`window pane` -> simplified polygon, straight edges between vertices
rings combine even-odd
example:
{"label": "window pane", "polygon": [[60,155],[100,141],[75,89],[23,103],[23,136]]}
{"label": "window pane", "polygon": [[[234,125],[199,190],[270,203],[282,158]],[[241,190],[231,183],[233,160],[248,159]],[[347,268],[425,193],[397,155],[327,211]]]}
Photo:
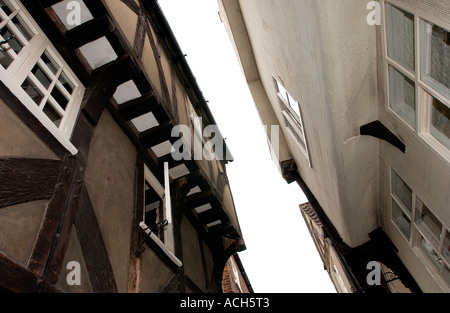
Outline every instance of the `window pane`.
{"label": "window pane", "polygon": [[7,52],[0,51],[0,64],[3,68],[7,69],[9,66],[14,60]]}
{"label": "window pane", "polygon": [[25,38],[28,42],[34,36],[33,32],[27,27],[25,23],[22,22],[20,18],[16,16],[12,21],[14,24]]}
{"label": "window pane", "polygon": [[13,8],[6,2],[4,0],[0,0],[0,6],[1,8],[8,17],[13,11]]}
{"label": "window pane", "polygon": [[48,89],[51,83],[51,80],[38,65],[35,65],[31,72],[33,73],[33,74],[45,88],[46,89]]}
{"label": "window pane", "polygon": [[51,95],[54,99],[64,111],[67,106],[68,102],[68,101],[66,98],[59,89],[58,89],[56,85],[52,90]]}
{"label": "window pane", "polygon": [[440,270],[441,261],[439,256],[435,249],[433,247],[425,238],[421,237],[420,240],[420,248],[427,257],[438,270]]}
{"label": "window pane", "polygon": [[[305,145],[303,134],[300,129],[295,127],[288,118],[284,115],[284,119],[286,124],[286,126],[292,135],[305,151],[306,151],[306,143]],[[282,111],[285,113],[282,113],[287,115],[290,114],[285,111]]]}
{"label": "window pane", "polygon": [[281,84],[277,81],[277,85],[279,93],[279,94],[286,105],[287,103],[288,105],[288,101],[287,92]]}
{"label": "window pane", "polygon": [[407,211],[410,215],[412,212],[412,191],[398,175],[393,169],[392,171],[392,193],[396,198],[403,206]]}
{"label": "window pane", "polygon": [[30,97],[31,98],[32,98],[35,103],[39,105],[41,102],[43,98],[43,94],[41,92],[37,87],[30,79],[31,78],[27,78],[23,83],[21,86]]}
{"label": "window pane", "polygon": [[75,87],[73,83],[72,83],[64,72],[62,72],[59,78],[60,83],[62,84],[64,88],[68,91],[69,94],[72,94],[73,90]]}
{"label": "window pane", "polygon": [[42,56],[41,55],[41,60],[46,64],[50,71],[54,74],[56,74],[59,68],[59,67],[55,61],[53,59],[48,53],[49,52],[44,52]]}
{"label": "window pane", "polygon": [[290,94],[289,95],[288,93],[289,103],[291,107],[298,116],[300,117],[300,110],[298,102],[294,99],[292,98]]}
{"label": "window pane", "polygon": [[394,68],[395,67],[390,66],[389,67],[390,106],[403,120],[405,120],[410,126],[415,127],[416,122],[415,99],[415,86],[414,82],[406,77]]}
{"label": "window pane", "polygon": [[421,53],[422,74],[421,75],[422,79],[426,81],[429,76],[432,80],[430,84],[436,89],[442,93],[448,98],[450,99],[450,33],[444,29],[421,20],[421,34],[422,38]]}
{"label": "window pane", "polygon": [[[12,50],[18,55],[24,46],[22,43],[17,40],[17,38],[11,38],[8,43]],[[8,27],[4,27],[4,28],[0,30],[0,35],[2,36],[3,40],[6,40],[12,36],[13,34],[11,31]],[[3,45],[3,48],[7,47],[5,46],[7,45]]]}
{"label": "window pane", "polygon": [[389,4],[386,4],[386,23],[387,39],[388,55],[397,62],[411,71],[415,72],[415,65],[414,22],[414,15],[403,11]]}
{"label": "window pane", "polygon": [[444,104],[437,99],[433,98],[432,105],[431,124],[430,129],[430,133],[440,142],[450,150],[450,109]]}
{"label": "window pane", "polygon": [[58,127],[60,126],[61,121],[61,117],[53,107],[48,103],[47,103],[44,108],[43,111],[52,122]]}
{"label": "window pane", "polygon": [[442,229],[442,225],[439,221],[427,207],[423,203],[417,196],[416,198],[416,217],[415,221],[418,227],[426,233],[428,237],[433,243],[436,247],[440,247],[439,246],[440,237]]}
{"label": "window pane", "polygon": [[392,200],[392,219],[395,224],[400,230],[403,234],[409,240],[411,232],[411,223],[409,218],[398,205],[396,201],[394,199],[390,199]]}

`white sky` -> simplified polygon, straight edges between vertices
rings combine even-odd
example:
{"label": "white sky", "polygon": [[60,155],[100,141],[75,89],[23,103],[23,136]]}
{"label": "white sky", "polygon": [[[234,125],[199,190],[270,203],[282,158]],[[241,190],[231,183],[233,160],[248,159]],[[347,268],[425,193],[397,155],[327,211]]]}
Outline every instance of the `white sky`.
{"label": "white sky", "polygon": [[225,29],[219,18],[217,0],[158,0],[184,54],[187,54],[187,60],[210,108],[235,160],[226,167],[237,212],[247,249],[239,254],[254,291],[258,293],[326,293],[335,291],[301,215],[299,205],[307,200],[296,183],[288,185],[281,176],[271,159],[263,127],[237,59]]}

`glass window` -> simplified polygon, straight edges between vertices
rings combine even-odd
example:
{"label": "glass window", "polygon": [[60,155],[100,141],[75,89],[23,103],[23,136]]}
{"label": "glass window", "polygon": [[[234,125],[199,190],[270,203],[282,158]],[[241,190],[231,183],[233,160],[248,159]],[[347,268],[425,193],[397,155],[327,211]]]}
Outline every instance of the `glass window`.
{"label": "glass window", "polygon": [[64,72],[62,72],[59,78],[59,81],[68,93],[71,95],[75,87],[74,85],[67,76]]}
{"label": "glass window", "polygon": [[6,1],[2,0],[0,0],[0,7],[6,15],[7,16],[11,15],[14,10],[12,6]]}
{"label": "glass window", "polygon": [[416,199],[416,211],[415,222],[418,227],[427,234],[429,238],[431,238],[434,242],[435,246],[439,246],[440,237],[442,229],[442,225],[439,221],[434,215],[424,204],[417,196]]}
{"label": "glass window", "polygon": [[53,73],[55,76],[59,68],[59,66],[53,59],[46,50],[41,56],[41,59],[52,73]]}
{"label": "glass window", "polygon": [[409,215],[411,215],[412,211],[412,191],[409,187],[398,175],[393,169],[391,172],[391,177],[392,181],[391,183],[392,189],[392,193],[400,204],[402,204],[404,209],[406,209]]}
{"label": "glass window", "polygon": [[0,64],[4,69],[8,69],[8,68],[12,63],[14,60],[7,51],[4,51],[0,50]]}
{"label": "glass window", "polygon": [[423,237],[421,235],[420,240],[420,248],[426,256],[437,269],[440,269],[441,263],[442,262],[438,253],[431,243]]}
{"label": "glass window", "polygon": [[69,101],[63,94],[59,89],[56,85],[52,90],[51,95],[53,98],[63,110],[65,110]]}
{"label": "glass window", "polygon": [[158,227],[157,224],[162,222],[164,214],[163,212],[164,208],[162,199],[159,196],[151,186],[149,182],[145,181],[144,194],[144,200],[145,198],[144,207],[144,222],[147,226],[151,228],[153,233],[157,236],[163,241],[163,237],[164,229]]}
{"label": "glass window", "polygon": [[38,105],[40,105],[41,101],[42,101],[44,96],[42,92],[40,90],[32,81],[28,76],[21,86],[23,89],[34,102]]}
{"label": "glass window", "polygon": [[415,83],[397,70],[393,66],[389,65],[389,70],[390,106],[401,118],[414,128],[416,124],[415,92]]}
{"label": "glass window", "polygon": [[389,4],[386,4],[386,23],[388,56],[409,70],[413,72],[415,71],[415,64],[414,21],[414,15],[411,14],[397,8]]}
{"label": "glass window", "polygon": [[421,79],[429,84],[441,93],[448,99],[450,99],[450,72],[449,68],[450,56],[450,32],[436,25],[434,25],[423,20],[422,19],[420,24],[421,34]]}
{"label": "glass window", "polygon": [[58,127],[59,127],[62,119],[62,116],[52,107],[50,103],[47,103],[44,108],[43,111],[52,122]]}
{"label": "glass window", "polygon": [[4,26],[0,31],[0,41],[9,40],[8,43],[3,45],[2,47],[6,50],[8,45],[16,54],[19,54],[21,50],[22,50],[24,46],[15,36],[8,26]]}
{"label": "glass window", "polygon": [[410,219],[404,212],[393,198],[392,200],[392,219],[395,224],[400,230],[405,237],[409,240],[411,233],[411,223]]}
{"label": "glass window", "polygon": [[277,91],[278,96],[282,107],[282,113],[284,118],[285,126],[288,132],[298,145],[300,149],[308,160],[310,168],[311,164],[309,157],[309,153],[307,143],[306,136],[302,119],[300,107],[298,101],[293,98],[289,93],[275,77],[273,77],[274,85]]}
{"label": "glass window", "polygon": [[11,20],[12,22],[16,27],[22,35],[26,40],[26,41],[30,41],[33,37],[34,35],[33,33],[26,25],[22,20],[20,17],[16,16]]}
{"label": "glass window", "polygon": [[432,99],[430,133],[435,138],[441,143],[448,149],[450,149],[450,109],[444,104],[440,101],[433,97]]}
{"label": "glass window", "polygon": [[43,33],[39,33],[39,27],[25,9],[19,0],[0,0],[0,15],[2,20],[0,28],[0,41],[7,40],[9,41],[1,46],[0,55],[0,78],[10,90],[16,90],[15,94],[22,104],[33,113],[36,117],[56,138],[71,153],[76,154],[77,150],[70,141],[71,135],[78,115],[84,91],[84,87],[52,45],[48,38]]}
{"label": "glass window", "polygon": [[46,89],[48,89],[49,88],[52,81],[45,73],[39,65],[35,65],[33,69],[31,71],[33,74],[44,87]]}

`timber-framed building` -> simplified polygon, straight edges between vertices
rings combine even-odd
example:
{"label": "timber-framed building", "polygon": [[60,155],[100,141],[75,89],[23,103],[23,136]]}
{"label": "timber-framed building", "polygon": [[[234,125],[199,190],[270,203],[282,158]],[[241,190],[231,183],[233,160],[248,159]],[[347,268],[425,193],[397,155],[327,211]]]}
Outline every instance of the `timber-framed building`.
{"label": "timber-framed building", "polygon": [[187,125],[194,136],[182,139],[203,142],[203,129],[196,122],[200,118],[204,125],[215,125],[215,121],[175,38],[157,2],[153,0],[90,0],[86,1],[36,0],[0,0],[0,290],[13,292],[220,292],[223,268],[229,256],[245,248],[226,172],[226,159],[187,159],[175,160],[171,153],[172,144],[180,138],[170,136],[174,125]]}

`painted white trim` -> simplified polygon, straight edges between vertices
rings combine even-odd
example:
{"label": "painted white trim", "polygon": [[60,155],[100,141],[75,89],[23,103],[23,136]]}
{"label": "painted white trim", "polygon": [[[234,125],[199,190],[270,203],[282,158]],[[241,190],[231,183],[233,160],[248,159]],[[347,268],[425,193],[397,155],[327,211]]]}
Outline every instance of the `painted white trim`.
{"label": "painted white trim", "polygon": [[144,179],[148,181],[151,186],[156,192],[160,197],[162,199],[163,199],[165,194],[165,190],[156,177],[149,169],[145,164],[144,167]]}
{"label": "painted white trim", "polygon": [[161,248],[164,252],[178,267],[182,267],[182,263],[166,246],[154,233],[150,233],[150,229],[148,227],[143,221],[139,225],[143,231],[147,234],[150,234],[151,239]]}
{"label": "painted white trim", "polygon": [[[432,97],[437,99],[450,108],[450,99],[446,98],[441,92],[432,86],[427,80],[421,78],[422,68],[422,56],[421,41],[424,39],[421,33],[421,21],[433,23],[446,30],[450,29],[449,23],[438,21],[426,12],[404,3],[397,0],[381,0],[383,18],[382,29],[382,37],[383,53],[385,72],[385,105],[386,111],[399,120],[411,131],[413,132],[429,146],[436,154],[447,162],[450,162],[450,150],[446,147],[430,133]],[[390,4],[409,13],[414,15],[414,43],[415,65],[415,71],[412,72],[399,64],[388,56],[387,46],[386,11],[386,3]],[[406,77],[412,80],[415,84],[415,108],[416,120],[414,128],[390,107],[390,98],[389,66],[393,67]]]}
{"label": "painted white trim", "polygon": [[[0,68],[0,78],[10,90],[22,103],[41,123],[71,154],[75,155],[78,151],[70,140],[80,108],[85,89],[46,36],[19,1],[13,0],[9,0],[9,3],[16,9],[15,16],[20,16],[21,21],[29,28],[34,35],[32,39],[26,43],[17,56],[14,52],[10,52],[14,55],[14,60],[7,70]],[[48,103],[61,117],[61,121],[59,127],[54,124],[43,111],[43,105],[38,106],[20,86],[29,75],[34,66],[39,63],[42,67],[41,55],[46,51],[57,64],[59,68],[56,74],[48,73],[44,65],[43,70],[49,77],[52,81],[50,86],[50,90],[60,84],[59,77],[63,71],[73,86],[72,94],[68,98],[68,102],[64,110],[57,105],[50,92],[36,79],[32,79],[44,98],[41,104]],[[18,32],[19,36],[23,42],[23,36]],[[17,31],[15,26],[13,30]]]}

